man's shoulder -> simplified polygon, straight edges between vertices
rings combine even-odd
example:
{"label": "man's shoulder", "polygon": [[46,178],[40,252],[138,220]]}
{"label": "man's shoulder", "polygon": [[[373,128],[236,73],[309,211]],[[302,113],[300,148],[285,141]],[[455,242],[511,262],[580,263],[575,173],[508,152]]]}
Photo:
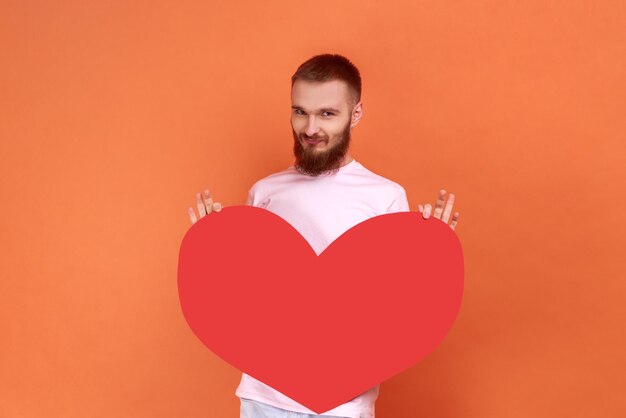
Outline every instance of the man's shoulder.
{"label": "man's shoulder", "polygon": [[292,164],[291,166],[283,170],[270,174],[258,180],[250,187],[250,191],[253,192],[257,191],[260,189],[267,188],[283,183],[287,183],[299,174]]}
{"label": "man's shoulder", "polygon": [[400,184],[395,181],[376,173],[360,164],[359,165],[357,173],[367,179],[367,182],[385,189],[389,190],[392,194],[399,195],[405,193],[405,189]]}

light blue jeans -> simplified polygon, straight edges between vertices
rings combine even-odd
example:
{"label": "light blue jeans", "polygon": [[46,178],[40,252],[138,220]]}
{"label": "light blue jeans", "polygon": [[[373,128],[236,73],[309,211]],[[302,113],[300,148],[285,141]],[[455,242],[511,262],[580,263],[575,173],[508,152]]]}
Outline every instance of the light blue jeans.
{"label": "light blue jeans", "polygon": [[241,402],[240,411],[240,418],[342,418],[337,416],[311,414],[296,412],[278,408],[255,400],[244,398],[240,398]]}

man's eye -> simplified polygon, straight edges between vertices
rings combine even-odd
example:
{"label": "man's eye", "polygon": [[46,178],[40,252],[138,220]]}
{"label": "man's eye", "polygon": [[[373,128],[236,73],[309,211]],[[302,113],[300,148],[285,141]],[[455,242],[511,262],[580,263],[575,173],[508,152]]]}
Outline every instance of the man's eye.
{"label": "man's eye", "polygon": [[301,115],[305,113],[303,111],[299,109],[295,109],[295,113],[299,115]]}
{"label": "man's eye", "polygon": [[331,116],[335,114],[331,112],[330,112],[325,112],[324,111],[323,116]]}

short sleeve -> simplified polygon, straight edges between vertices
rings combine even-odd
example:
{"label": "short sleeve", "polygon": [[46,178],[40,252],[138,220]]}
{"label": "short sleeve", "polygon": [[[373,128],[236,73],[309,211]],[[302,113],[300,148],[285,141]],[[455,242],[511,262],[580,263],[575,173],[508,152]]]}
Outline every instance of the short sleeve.
{"label": "short sleeve", "polygon": [[409,212],[410,210],[405,190],[401,186],[401,192],[392,202],[387,211],[387,213],[405,212]]}
{"label": "short sleeve", "polygon": [[264,208],[270,200],[264,197],[263,189],[260,185],[260,181],[256,182],[250,189],[247,196],[246,205]]}

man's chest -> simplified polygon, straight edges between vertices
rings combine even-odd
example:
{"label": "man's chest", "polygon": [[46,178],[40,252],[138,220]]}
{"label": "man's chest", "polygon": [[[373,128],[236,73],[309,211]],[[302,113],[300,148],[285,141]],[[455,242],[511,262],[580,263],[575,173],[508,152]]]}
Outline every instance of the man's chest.
{"label": "man's chest", "polygon": [[383,213],[384,204],[373,199],[364,198],[362,194],[358,194],[347,192],[316,193],[310,190],[292,190],[273,193],[265,197],[259,202],[259,206],[276,214],[286,221],[300,233],[318,253],[347,230],[361,222]]}

